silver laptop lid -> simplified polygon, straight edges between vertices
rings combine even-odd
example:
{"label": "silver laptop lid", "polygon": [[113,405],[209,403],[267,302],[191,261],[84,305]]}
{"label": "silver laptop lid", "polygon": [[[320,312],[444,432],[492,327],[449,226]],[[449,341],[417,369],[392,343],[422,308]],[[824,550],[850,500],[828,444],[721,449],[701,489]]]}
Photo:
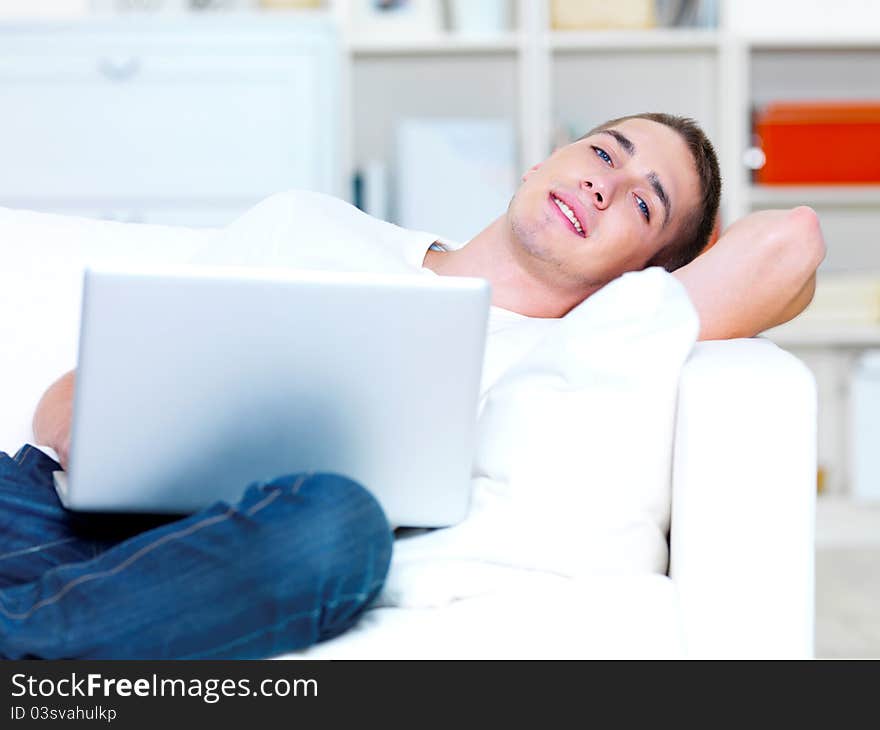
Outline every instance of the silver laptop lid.
{"label": "silver laptop lid", "polygon": [[73,509],[104,511],[190,512],[220,499],[235,501],[248,484],[288,473],[326,471],[348,475],[375,493],[393,525],[442,526],[462,520],[468,508],[478,395],[490,296],[488,283],[480,279],[243,269],[183,267],[145,271],[93,269],[86,271],[67,503]]}

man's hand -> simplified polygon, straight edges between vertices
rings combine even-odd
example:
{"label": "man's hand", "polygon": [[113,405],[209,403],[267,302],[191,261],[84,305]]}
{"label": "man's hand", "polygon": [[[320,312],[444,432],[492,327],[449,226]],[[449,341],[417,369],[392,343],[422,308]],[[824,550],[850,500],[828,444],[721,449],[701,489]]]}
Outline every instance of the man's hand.
{"label": "man's hand", "polygon": [[70,371],[50,386],[39,402],[34,415],[32,426],[36,443],[51,447],[58,455],[62,468],[67,469],[70,450],[70,440],[72,420],[75,371]]}
{"label": "man's hand", "polygon": [[756,212],[731,225],[711,248],[689,264],[673,273],[683,283],[700,317],[700,340],[750,337],[793,318],[810,303],[815,289],[815,272],[825,255],[825,243],[816,213],[810,207],[800,207],[790,210],[772,210]]}

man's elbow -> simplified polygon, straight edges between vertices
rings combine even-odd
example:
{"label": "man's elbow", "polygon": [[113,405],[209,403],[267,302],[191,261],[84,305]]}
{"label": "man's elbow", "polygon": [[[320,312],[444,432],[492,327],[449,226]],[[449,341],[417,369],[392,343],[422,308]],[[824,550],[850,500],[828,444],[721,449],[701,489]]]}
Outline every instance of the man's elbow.
{"label": "man's elbow", "polygon": [[779,260],[791,270],[803,283],[813,276],[826,255],[826,246],[818,214],[810,206],[799,206],[788,211],[779,223],[779,227],[773,236]]}
{"label": "man's elbow", "polygon": [[780,300],[785,302],[783,310],[773,321],[774,326],[791,320],[803,311],[812,301],[816,287],[816,271],[827,253],[818,215],[809,206],[801,206],[787,211],[780,221],[779,228],[775,233],[774,252],[781,276],[780,281],[780,293],[787,292]]}

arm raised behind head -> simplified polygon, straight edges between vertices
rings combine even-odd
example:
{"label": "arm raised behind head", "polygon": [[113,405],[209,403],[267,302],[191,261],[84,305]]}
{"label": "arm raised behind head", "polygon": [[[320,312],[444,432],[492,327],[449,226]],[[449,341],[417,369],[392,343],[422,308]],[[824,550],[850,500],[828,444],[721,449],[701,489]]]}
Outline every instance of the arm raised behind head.
{"label": "arm raised behind head", "polygon": [[770,210],[753,213],[731,225],[714,245],[689,264],[672,273],[685,287],[700,317],[699,340],[711,340],[750,337],[793,318],[809,304],[813,297],[816,271],[825,255],[825,244],[817,214],[808,206],[788,210]]}
{"label": "arm raised behind head", "polygon": [[33,419],[32,426],[36,443],[53,448],[58,455],[62,468],[67,469],[69,456],[73,406],[75,371],[70,371],[53,383],[44,394],[38,404]]}

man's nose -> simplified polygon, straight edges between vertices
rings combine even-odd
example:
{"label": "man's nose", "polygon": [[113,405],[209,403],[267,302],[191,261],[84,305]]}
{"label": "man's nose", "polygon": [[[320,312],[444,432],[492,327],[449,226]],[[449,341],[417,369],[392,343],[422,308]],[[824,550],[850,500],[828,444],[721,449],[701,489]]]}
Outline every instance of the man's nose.
{"label": "man's nose", "polygon": [[591,197],[593,204],[599,209],[605,209],[610,203],[613,193],[614,184],[612,180],[606,177],[596,175],[584,180],[581,183],[581,187],[584,192]]}

